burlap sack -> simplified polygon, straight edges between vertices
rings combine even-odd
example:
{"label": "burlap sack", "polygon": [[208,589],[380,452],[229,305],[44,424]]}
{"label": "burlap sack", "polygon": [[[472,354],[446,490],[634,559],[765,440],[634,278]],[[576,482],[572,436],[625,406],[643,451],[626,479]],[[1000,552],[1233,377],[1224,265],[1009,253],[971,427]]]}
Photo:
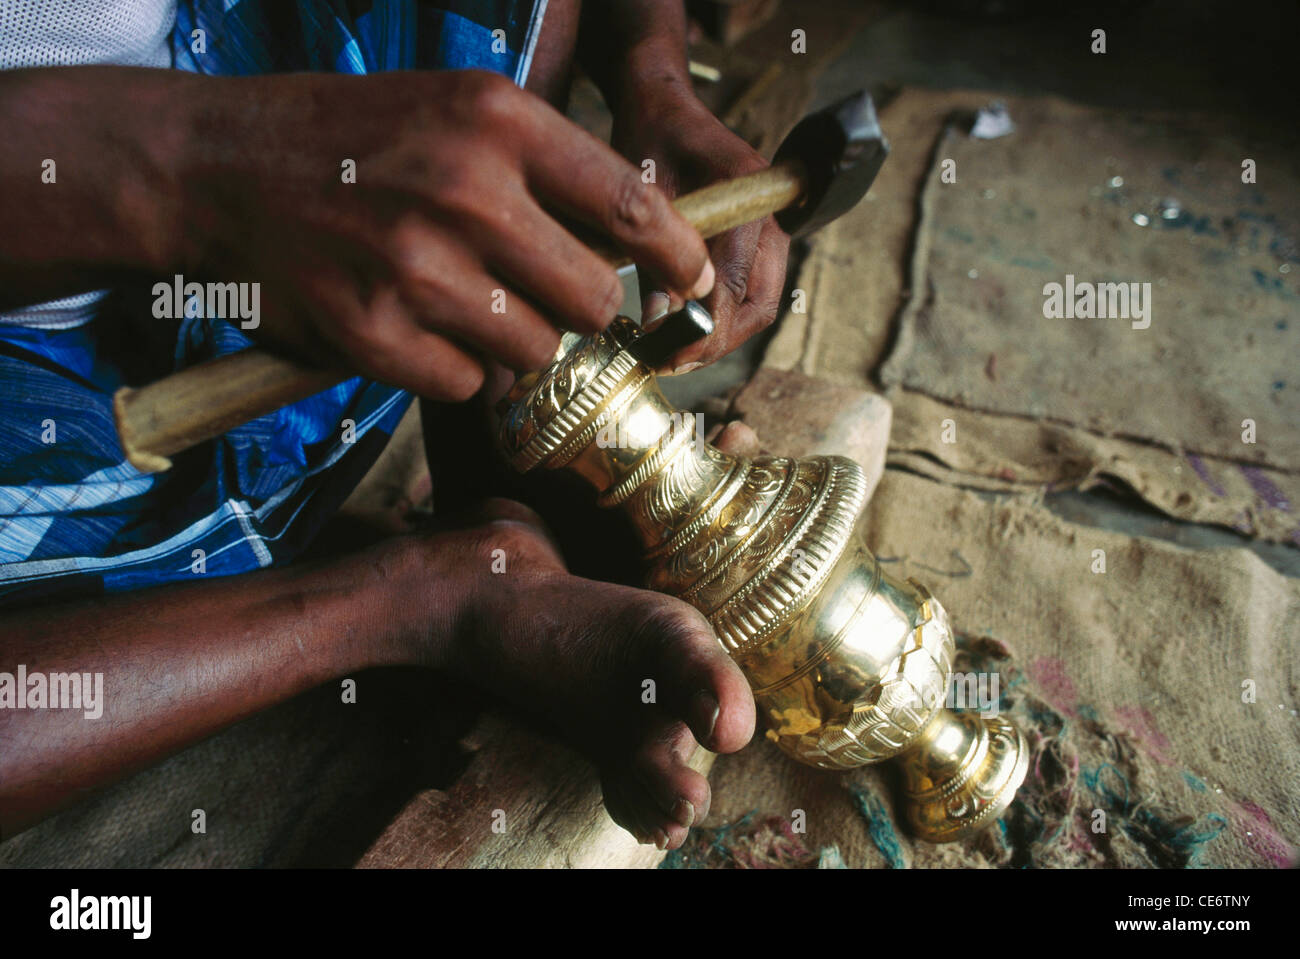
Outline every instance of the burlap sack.
{"label": "burlap sack", "polygon": [[[1300,305],[1290,261],[1299,263],[1300,185],[1292,155],[1264,131],[1231,126],[1217,118],[1124,115],[1075,106],[1053,99],[1021,99],[1014,103],[1015,133],[995,140],[973,139],[954,124],[941,138],[921,202],[923,214],[914,257],[913,291],[883,378],[975,409],[1047,418],[1184,450],[1292,470],[1300,469],[1300,390],[1293,374]],[[1145,317],[1117,302],[1106,303],[1110,315],[1087,317],[1083,283],[1123,283],[1151,301]],[[1074,303],[1061,302],[1065,317],[1044,316],[1053,305],[1046,286],[1080,287]],[[1243,156],[1269,172],[1262,183],[1243,183]],[[1242,419],[1256,421],[1257,443],[1242,443]]]}
{"label": "burlap sack", "polygon": [[971,411],[906,389],[892,391],[895,412],[889,463],[947,482],[974,489],[1029,492],[1108,487],[1131,491],[1176,520],[1220,525],[1250,537],[1300,545],[1300,519],[1293,510],[1300,501],[1300,474],[1265,469],[1220,458],[1186,453],[1181,456],[1151,445],[1098,435],[1088,430],[1048,421]]}
{"label": "burlap sack", "polygon": [[[1177,519],[1220,524],[1254,537],[1297,543],[1300,474],[1289,464],[1297,441],[1287,338],[1297,328],[1294,286],[1299,270],[1277,272],[1295,253],[1285,224],[1294,224],[1294,166],[1256,138],[1247,140],[1257,165],[1265,155],[1275,178],[1266,192],[1240,183],[1240,165],[1220,170],[1237,146],[1212,134],[1171,130],[1144,140],[1157,127],[1049,100],[1010,99],[1017,131],[1002,140],[968,141],[963,133],[972,113],[991,99],[984,93],[904,90],[881,114],[893,150],[866,202],[819,234],[798,278],[808,311],[788,315],[769,346],[763,363],[850,385],[868,384],[892,348],[887,374],[909,386],[888,391],[896,411],[891,457],[909,467],[978,489],[1062,489],[1114,481]],[[1068,262],[1080,280],[1130,268],[1155,275],[1156,320],[1144,331],[1118,320],[1045,320],[1041,287],[1053,279],[1040,251],[1052,251],[1052,267]],[[1241,189],[1251,204],[1205,224],[1190,204],[1222,205]],[[1180,213],[1169,221],[1159,217],[1160,200],[1180,198]],[[949,418],[958,424],[958,443],[941,442],[940,427]],[[1254,419],[1257,444],[1243,444],[1241,420]],[[942,184],[943,159],[956,159],[956,183]],[[1130,219],[1153,203],[1146,228]],[[1137,183],[1151,175],[1162,182],[1159,191]],[[1110,187],[1111,176],[1124,176],[1125,187]]]}

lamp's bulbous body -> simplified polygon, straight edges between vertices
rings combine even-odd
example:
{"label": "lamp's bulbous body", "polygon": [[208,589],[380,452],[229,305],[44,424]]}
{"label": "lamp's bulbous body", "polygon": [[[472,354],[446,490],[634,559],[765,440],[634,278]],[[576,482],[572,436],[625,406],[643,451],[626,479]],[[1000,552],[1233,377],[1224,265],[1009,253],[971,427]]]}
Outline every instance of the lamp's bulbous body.
{"label": "lamp's bulbous body", "polygon": [[868,497],[863,471],[854,461],[834,456],[737,458],[704,444],[695,417],[675,411],[659,391],[652,373],[625,350],[638,334],[632,323],[620,317],[605,333],[589,338],[566,336],[565,354],[545,371],[518,384],[503,424],[503,444],[518,469],[568,467],[599,489],[601,505],[621,507],[631,518],[647,553],[647,586],[680,597],[702,611],[749,680],[768,737],[799,761],[826,769],[847,769],[900,756],[910,825],[923,838],[941,842],[962,837],[993,821],[1010,802],[1025,773],[1028,751],[1019,730],[1001,718],[952,713],[945,705],[955,647],[944,609],[920,584],[890,578],[856,532]]}

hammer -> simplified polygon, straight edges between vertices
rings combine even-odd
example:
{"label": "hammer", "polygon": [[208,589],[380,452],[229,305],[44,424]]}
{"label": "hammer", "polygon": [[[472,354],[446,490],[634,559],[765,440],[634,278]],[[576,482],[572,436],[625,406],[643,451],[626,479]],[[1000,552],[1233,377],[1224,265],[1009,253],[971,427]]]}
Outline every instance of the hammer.
{"label": "hammer", "polygon": [[[853,207],[868,191],[888,151],[871,99],[865,90],[803,119],[788,134],[768,169],[711,185],[678,198],[673,205],[705,239],[774,214],[780,227],[794,237],[810,233]],[[285,405],[302,400],[350,378],[335,371],[315,369],[262,348],[251,348],[177,372],[142,388],[123,387],[114,396],[114,414],[121,446],[129,462],[143,473],[170,469],[169,457]],[[706,333],[708,329],[669,317],[644,346],[665,358]],[[631,262],[617,253],[601,254],[616,268]]]}

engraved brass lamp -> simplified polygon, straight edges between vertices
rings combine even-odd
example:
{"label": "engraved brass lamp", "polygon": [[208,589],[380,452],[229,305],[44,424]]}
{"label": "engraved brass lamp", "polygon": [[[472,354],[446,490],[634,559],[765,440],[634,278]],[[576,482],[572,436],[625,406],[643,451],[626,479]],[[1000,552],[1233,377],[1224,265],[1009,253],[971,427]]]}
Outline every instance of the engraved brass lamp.
{"label": "engraved brass lamp", "polygon": [[995,820],[1011,801],[1026,772],[1028,752],[1022,733],[1006,719],[950,711],[944,706],[955,646],[944,608],[918,582],[893,580],[864,546],[856,529],[868,499],[864,471],[851,459],[835,456],[737,458],[704,443],[693,416],[675,411],[662,394],[651,367],[637,358],[635,344],[643,334],[630,320],[620,316],[604,333],[586,338],[567,333],[557,362],[517,383],[501,429],[506,453],[519,471],[564,467],[579,473],[599,491],[599,505],[626,510],[645,548],[648,587],[679,597],[700,609],[750,682],[767,737],[796,760],[825,769],[844,770],[896,757],[902,767],[907,819],[917,836],[936,843],[963,838]]}

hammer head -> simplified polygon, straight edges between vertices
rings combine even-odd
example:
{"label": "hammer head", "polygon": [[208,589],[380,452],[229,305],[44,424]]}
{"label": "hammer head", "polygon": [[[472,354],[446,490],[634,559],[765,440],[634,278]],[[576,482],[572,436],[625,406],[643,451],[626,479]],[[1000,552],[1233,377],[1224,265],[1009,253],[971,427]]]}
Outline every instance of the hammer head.
{"label": "hammer head", "polygon": [[775,214],[778,225],[793,236],[810,233],[849,210],[867,193],[888,153],[888,145],[880,128],[871,97],[863,90],[800,121],[787,136],[773,159],[774,164],[792,160],[801,162],[806,172],[807,188],[800,203]]}

